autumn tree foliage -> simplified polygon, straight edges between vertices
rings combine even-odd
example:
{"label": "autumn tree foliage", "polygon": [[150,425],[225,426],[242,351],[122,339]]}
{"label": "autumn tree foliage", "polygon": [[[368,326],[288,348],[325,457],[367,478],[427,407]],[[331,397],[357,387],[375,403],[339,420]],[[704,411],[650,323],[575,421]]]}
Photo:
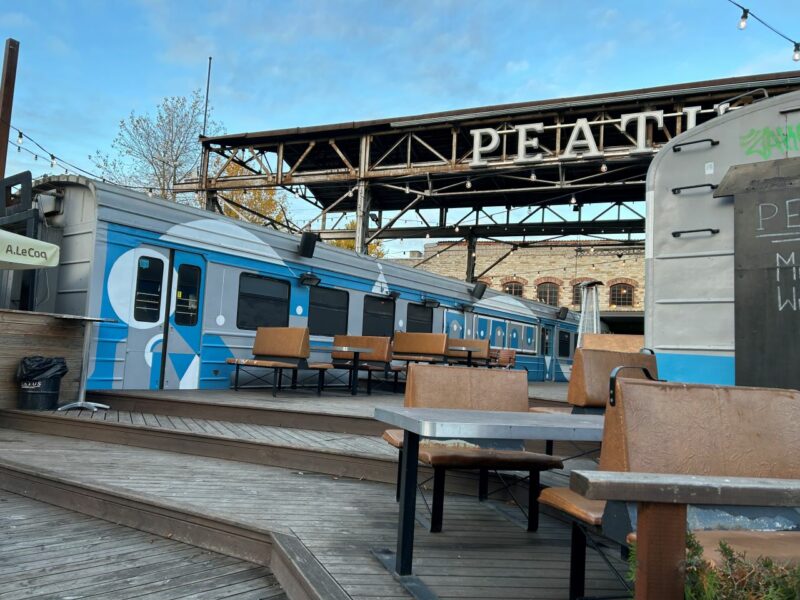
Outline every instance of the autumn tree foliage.
{"label": "autumn tree foliage", "polygon": [[[383,240],[378,240],[368,245],[368,254],[376,258],[384,258],[386,254],[386,250],[383,246]],[[355,239],[347,239],[345,240],[331,240],[327,242],[331,245],[350,250],[355,250]],[[354,231],[356,228],[356,219],[351,219],[345,225],[345,229]]]}

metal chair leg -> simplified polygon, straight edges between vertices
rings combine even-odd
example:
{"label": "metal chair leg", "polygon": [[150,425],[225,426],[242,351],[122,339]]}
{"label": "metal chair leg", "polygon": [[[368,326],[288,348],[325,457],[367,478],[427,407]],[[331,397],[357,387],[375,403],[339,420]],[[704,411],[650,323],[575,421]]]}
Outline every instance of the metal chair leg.
{"label": "metal chair leg", "polygon": [[371,391],[372,377],[371,373],[373,372],[368,367],[367,372],[367,395],[371,395]]}
{"label": "metal chair leg", "polygon": [[317,396],[321,396],[324,386],[324,382],[325,370],[321,369],[318,371],[317,392]]}
{"label": "metal chair leg", "polygon": [[234,390],[238,392],[239,386],[239,375],[240,365],[236,364],[235,371],[234,386]]}
{"label": "metal chair leg", "polygon": [[296,369],[292,370],[291,381],[291,389],[296,389],[297,387],[298,371],[299,370]]}
{"label": "metal chair leg", "polygon": [[586,536],[583,530],[577,523],[573,522],[572,526],[570,560],[569,585],[569,600],[576,600],[584,595],[585,587],[586,540]]}
{"label": "metal chair leg", "polygon": [[484,501],[488,499],[488,480],[489,470],[482,468],[479,471],[479,476],[478,497],[479,501]]}
{"label": "metal chair leg", "polygon": [[545,443],[545,454],[552,456],[554,451],[554,444],[553,440],[546,440]]}
{"label": "metal chair leg", "polygon": [[442,530],[444,495],[446,469],[442,467],[434,467],[434,473],[433,496],[431,512],[431,519],[430,532],[435,533],[443,531]]}
{"label": "metal chair leg", "polygon": [[530,470],[529,475],[529,487],[528,510],[528,524],[527,531],[534,532],[538,530],[539,522],[539,506],[538,499],[540,492],[540,472],[537,470]]}
{"label": "metal chair leg", "polygon": [[279,374],[280,370],[276,367],[274,370],[273,380],[272,393],[273,397],[277,397],[277,391],[279,383],[278,381],[279,379]]}

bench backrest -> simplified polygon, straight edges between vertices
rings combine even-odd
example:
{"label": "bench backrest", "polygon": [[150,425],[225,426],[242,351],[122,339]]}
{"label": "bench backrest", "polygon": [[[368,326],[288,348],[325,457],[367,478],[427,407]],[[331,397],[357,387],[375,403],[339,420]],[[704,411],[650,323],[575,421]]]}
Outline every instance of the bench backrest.
{"label": "bench backrest", "polygon": [[309,328],[287,327],[258,327],[253,347],[253,356],[262,356],[306,359],[309,355]]}
{"label": "bench backrest", "polygon": [[800,436],[796,427],[800,420],[800,392],[792,390],[716,386],[617,379],[615,405],[607,407],[600,468],[606,470],[715,476],[785,478],[800,479]]}
{"label": "bench backrest", "polygon": [[428,408],[453,408],[473,410],[527,412],[529,407],[527,374],[523,371],[512,371],[465,367],[411,364],[408,371],[404,403],[405,407]]}
{"label": "bench backrest", "polygon": [[412,333],[397,331],[394,337],[393,350],[394,354],[407,355],[446,356],[448,340],[447,335],[443,333]]}
{"label": "bench backrest", "polygon": [[[473,349],[472,356],[472,360],[485,360],[489,358],[489,340],[467,339],[460,339],[452,338],[448,340],[448,345],[454,345],[461,346]],[[463,351],[447,349],[447,356],[455,358],[467,358],[467,352]]]}
{"label": "bench backrest", "polygon": [[644,346],[644,336],[636,335],[606,334],[590,334],[588,333],[583,335],[581,342],[581,348],[588,349],[605,350],[609,350],[621,352],[639,352]]}
{"label": "bench backrest", "polygon": [[[593,350],[582,347],[575,350],[573,363],[567,393],[567,400],[570,405],[584,407],[605,408],[609,397],[609,380],[611,372],[615,367],[623,365],[627,366],[646,367],[654,378],[658,378],[656,359],[655,355],[636,352],[622,352],[606,350]],[[645,377],[642,372],[635,370],[624,371],[624,377],[639,378]]]}
{"label": "bench backrest", "polygon": [[502,367],[511,368],[515,367],[516,363],[516,349],[500,349],[497,356],[497,362],[498,366]]}
{"label": "bench backrest", "polygon": [[[336,335],[333,341],[333,346],[348,346],[362,348],[371,348],[370,352],[361,353],[359,356],[359,361],[372,362],[381,362],[386,363],[391,361],[391,341],[390,337],[368,336]],[[333,360],[353,360],[353,352],[334,352],[330,353]]]}

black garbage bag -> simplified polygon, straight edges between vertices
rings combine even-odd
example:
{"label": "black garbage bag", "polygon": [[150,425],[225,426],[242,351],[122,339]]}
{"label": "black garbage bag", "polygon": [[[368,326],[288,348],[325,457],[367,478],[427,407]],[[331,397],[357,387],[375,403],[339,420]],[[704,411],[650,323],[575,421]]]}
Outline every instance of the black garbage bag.
{"label": "black garbage bag", "polygon": [[24,357],[19,363],[16,375],[18,381],[41,381],[54,378],[61,379],[68,371],[65,359],[60,357],[30,356],[32,357]]}

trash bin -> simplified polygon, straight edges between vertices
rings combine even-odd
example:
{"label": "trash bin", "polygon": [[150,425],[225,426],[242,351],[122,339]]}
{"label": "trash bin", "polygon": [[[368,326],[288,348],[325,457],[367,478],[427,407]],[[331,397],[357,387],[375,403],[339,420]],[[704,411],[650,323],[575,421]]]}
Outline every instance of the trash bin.
{"label": "trash bin", "polygon": [[57,408],[59,396],[61,379],[68,370],[65,359],[60,357],[50,357],[35,356],[31,357],[24,357],[19,363],[16,376],[20,386],[18,393],[18,408],[26,410],[53,410]]}

